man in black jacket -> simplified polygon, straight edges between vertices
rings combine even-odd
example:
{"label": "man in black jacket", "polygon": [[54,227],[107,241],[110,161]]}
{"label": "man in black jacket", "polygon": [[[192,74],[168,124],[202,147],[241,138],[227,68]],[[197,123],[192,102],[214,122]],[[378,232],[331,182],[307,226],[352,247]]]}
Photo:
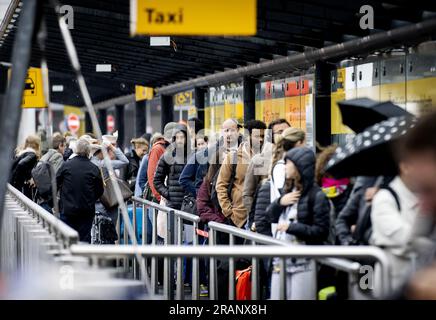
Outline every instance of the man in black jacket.
{"label": "man in black jacket", "polygon": [[89,142],[81,138],[77,143],[76,150],[77,156],[70,160],[64,163],[57,173],[57,184],[60,190],[61,199],[60,203],[61,209],[61,219],[67,224],[79,233],[80,241],[90,242],[90,233],[95,213],[95,203],[100,198],[104,191],[102,178],[99,169],[89,160],[90,146]]}

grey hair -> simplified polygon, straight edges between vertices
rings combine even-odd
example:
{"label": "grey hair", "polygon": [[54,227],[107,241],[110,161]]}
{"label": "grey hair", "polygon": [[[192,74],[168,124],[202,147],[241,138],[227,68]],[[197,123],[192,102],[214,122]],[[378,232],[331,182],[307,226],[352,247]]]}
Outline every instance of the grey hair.
{"label": "grey hair", "polygon": [[89,157],[90,152],[91,150],[89,141],[88,141],[85,139],[79,139],[77,142],[76,149],[75,153],[79,156]]}

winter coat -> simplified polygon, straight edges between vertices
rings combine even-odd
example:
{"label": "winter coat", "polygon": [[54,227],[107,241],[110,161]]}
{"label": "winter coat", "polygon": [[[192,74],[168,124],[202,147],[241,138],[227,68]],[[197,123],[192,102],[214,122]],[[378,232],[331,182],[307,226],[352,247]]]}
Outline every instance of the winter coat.
{"label": "winter coat", "polygon": [[418,199],[415,194],[409,190],[400,177],[397,177],[388,185],[397,195],[400,206],[400,211],[392,193],[387,190],[382,189],[378,191],[373,200],[371,212],[372,227],[373,228],[370,244],[382,247],[387,254],[391,263],[392,269],[392,285],[394,289],[403,283],[407,278],[412,267],[411,252],[411,243],[413,234],[413,228],[419,212]]}
{"label": "winter coat", "polygon": [[56,150],[54,149],[49,149],[47,153],[39,160],[42,162],[46,162],[50,163],[53,168],[55,173],[58,171],[64,162],[63,155]]}
{"label": "winter coat", "polygon": [[34,168],[38,161],[36,153],[32,148],[27,148],[20,152],[14,160],[12,166],[11,170],[11,174],[9,182],[13,186],[30,198],[32,197],[31,189],[28,182],[32,178],[31,173],[32,169]]}
{"label": "winter coat", "polygon": [[[168,206],[174,209],[180,210],[184,196],[188,194],[179,183],[180,174],[181,174],[186,163],[186,154],[183,156],[178,156],[179,152],[177,152],[173,143],[160,158],[154,177],[153,183],[158,193],[166,199]],[[184,153],[182,150],[180,153]]]}
{"label": "winter coat", "polygon": [[269,216],[266,211],[269,205],[271,204],[270,199],[270,180],[265,180],[267,181],[263,182],[258,191],[256,197],[256,201],[254,205],[255,206],[254,211],[254,221],[256,232],[268,236],[272,236],[271,227],[271,221]]}
{"label": "winter coat", "polygon": [[102,195],[104,191],[102,178],[99,168],[86,157],[81,156],[77,156],[62,165],[57,174],[57,184],[60,191],[61,199],[60,203],[61,207],[61,211],[66,216],[90,216],[95,214],[95,205],[97,201]]}
{"label": "winter coat", "polygon": [[[303,241],[307,244],[323,244],[327,239],[329,234],[330,218],[330,205],[326,196],[319,186],[315,182],[314,176],[315,168],[315,154],[308,148],[296,148],[291,150],[286,154],[286,158],[292,161],[300,174],[302,186],[301,195],[297,205],[297,223],[290,223],[287,233],[295,236],[299,240]],[[277,223],[282,213],[286,208],[280,204],[283,195],[266,208],[272,223]],[[309,207],[309,198],[310,194],[314,194],[314,201],[312,210]]]}
{"label": "winter coat", "polygon": [[183,188],[192,195],[195,197],[207,173],[209,166],[209,156],[212,157],[218,151],[216,151],[219,147],[219,141],[216,144],[207,148],[199,150],[189,158],[187,164],[184,169],[180,177],[179,181]]}
{"label": "winter coat", "polygon": [[149,154],[149,159],[147,171],[147,179],[149,182],[150,187],[153,194],[155,198],[156,198],[159,202],[161,197],[154,184],[154,179],[155,175],[159,162],[160,159],[165,152],[166,149],[169,144],[168,142],[164,140],[160,140],[153,144]]}
{"label": "winter coat", "polygon": [[197,198],[197,211],[199,215],[202,222],[207,223],[213,221],[220,223],[225,223],[226,219],[222,213],[219,209],[215,207],[211,200],[210,195],[210,191],[211,185],[205,178],[198,191]]}
{"label": "winter coat", "polygon": [[357,222],[363,218],[368,207],[365,198],[365,194],[366,188],[362,188],[355,192],[354,192],[345,206],[339,214],[336,220],[335,229],[336,227],[336,235],[341,245],[348,245],[353,242],[353,236],[351,230],[351,226],[357,224]]}
{"label": "winter coat", "polygon": [[[248,211],[243,202],[243,194],[244,182],[248,166],[251,156],[251,150],[248,143],[243,143],[239,146],[237,151],[232,151],[227,154],[221,166],[216,185],[217,196],[224,216],[230,219],[237,227],[242,228],[247,221]],[[232,162],[234,162],[235,156],[235,152],[237,161],[235,178],[232,186],[230,186],[231,190],[231,198],[229,198],[228,191],[233,167]]]}
{"label": "winter coat", "polygon": [[137,155],[135,150],[131,150],[130,152],[126,153],[126,155],[125,155],[128,160],[128,164],[123,170],[122,176],[121,176],[123,180],[131,182],[129,184],[132,191],[134,190],[135,184],[139,169],[141,161],[141,158]]}
{"label": "winter coat", "polygon": [[252,210],[254,196],[257,189],[261,181],[266,178],[269,174],[272,160],[272,144],[268,142],[263,147],[262,153],[254,155],[251,160],[247,169],[246,176],[244,181],[243,196],[244,205],[248,210]]}

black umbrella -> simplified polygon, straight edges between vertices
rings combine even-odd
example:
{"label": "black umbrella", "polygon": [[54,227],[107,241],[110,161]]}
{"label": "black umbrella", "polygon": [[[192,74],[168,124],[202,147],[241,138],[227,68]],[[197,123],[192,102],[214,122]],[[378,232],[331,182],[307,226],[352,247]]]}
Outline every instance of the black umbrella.
{"label": "black umbrella", "polygon": [[366,98],[359,98],[357,99],[345,100],[338,103],[342,116],[342,122],[358,134],[370,126],[393,117],[405,116],[412,117],[414,116],[404,109],[396,105],[389,101],[381,102],[376,101]]}
{"label": "black umbrella", "polygon": [[396,175],[398,171],[392,150],[392,144],[408,132],[408,130],[414,126],[417,118],[406,116],[401,117],[395,117],[372,126],[357,135],[349,142],[342,146],[339,146],[331,159],[327,164],[326,171],[336,177],[367,176],[392,176]]}

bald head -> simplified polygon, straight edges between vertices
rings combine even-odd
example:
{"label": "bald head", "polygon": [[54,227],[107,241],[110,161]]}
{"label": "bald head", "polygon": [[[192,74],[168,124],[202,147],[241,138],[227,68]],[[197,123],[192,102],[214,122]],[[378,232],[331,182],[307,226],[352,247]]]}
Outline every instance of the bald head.
{"label": "bald head", "polygon": [[233,119],[228,119],[223,122],[222,127],[222,133],[224,140],[224,141],[227,146],[227,147],[231,146],[235,144],[238,138],[239,133],[239,129],[237,121]]}

